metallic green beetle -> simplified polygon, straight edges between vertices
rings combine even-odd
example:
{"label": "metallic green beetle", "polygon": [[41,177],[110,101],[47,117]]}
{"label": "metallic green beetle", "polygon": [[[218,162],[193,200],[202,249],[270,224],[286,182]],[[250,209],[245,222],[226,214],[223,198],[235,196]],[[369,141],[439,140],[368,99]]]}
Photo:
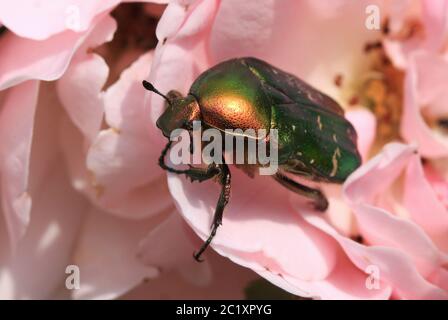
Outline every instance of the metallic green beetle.
{"label": "metallic green beetle", "polygon": [[[224,132],[225,129],[278,129],[278,157],[279,171],[273,176],[276,181],[291,190],[313,200],[316,209],[323,211],[328,207],[328,201],[321,191],[298,183],[285,175],[287,173],[304,177],[312,181],[342,183],[362,162],[356,146],[357,135],[355,129],[344,117],[344,111],[335,101],[296,77],[261,60],[251,57],[232,59],[221,63],[202,73],[192,84],[189,94],[185,97],[174,91],[170,91],[166,97],[149,83],[143,80],[143,87],[164,97],[168,103],[166,109],[157,121],[157,125],[167,139],[173,130],[179,128],[191,130],[193,121],[199,120],[204,128],[216,128]],[[185,170],[178,170],[167,166],[164,159],[171,145],[171,140],[162,152],[159,162],[160,166],[167,171],[188,176],[191,180],[200,182],[216,177],[222,188],[214,215],[210,236],[194,256],[197,260],[211,242],[221,224],[224,209],[230,198],[230,171],[226,163],[210,165],[206,168],[192,168]]]}

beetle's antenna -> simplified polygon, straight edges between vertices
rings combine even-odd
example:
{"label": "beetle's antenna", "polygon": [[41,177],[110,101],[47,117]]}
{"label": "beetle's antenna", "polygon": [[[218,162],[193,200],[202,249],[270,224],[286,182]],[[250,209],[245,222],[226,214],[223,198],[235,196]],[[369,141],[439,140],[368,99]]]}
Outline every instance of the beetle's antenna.
{"label": "beetle's antenna", "polygon": [[171,101],[167,96],[163,94],[159,91],[149,82],[145,80],[143,80],[142,83],[144,88],[149,91],[153,92],[161,96],[171,105]]}

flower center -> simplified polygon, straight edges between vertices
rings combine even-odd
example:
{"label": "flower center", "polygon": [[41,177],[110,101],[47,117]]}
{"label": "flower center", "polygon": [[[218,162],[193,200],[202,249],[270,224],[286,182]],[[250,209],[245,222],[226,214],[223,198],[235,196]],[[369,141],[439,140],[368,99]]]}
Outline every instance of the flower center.
{"label": "flower center", "polygon": [[375,153],[386,144],[393,140],[400,140],[400,134],[399,132],[403,101],[403,93],[404,73],[393,66],[391,62],[387,57],[380,42],[366,44],[366,54],[371,55],[371,65],[370,70],[362,80],[358,89],[358,99],[361,104],[368,107],[376,117],[377,123],[377,130],[375,142],[372,151]]}
{"label": "flower center", "polygon": [[109,87],[113,83],[118,79],[123,70],[124,70],[141,55],[155,47],[157,43],[157,39],[155,35],[155,31],[158,19],[145,9],[144,4],[138,3],[126,3],[118,6],[113,10],[111,14],[117,23],[117,28],[112,41],[104,44],[92,50],[104,58],[110,69],[110,73],[105,88]]}
{"label": "flower center", "polygon": [[[389,24],[389,19],[386,18],[382,30],[382,34],[378,40],[366,43],[364,48],[369,64],[368,71],[363,73],[357,82],[354,89],[354,93],[349,100],[349,105],[360,104],[370,109],[376,117],[377,123],[377,128],[375,142],[371,149],[371,154],[375,154],[386,144],[395,140],[402,140],[400,134],[400,125],[403,103],[404,72],[396,68],[387,56],[382,44],[382,39],[386,37],[391,40],[404,41],[414,38],[423,36],[423,29],[420,22],[414,19],[408,19],[401,25],[393,30]],[[448,121],[442,122],[440,122],[445,125]],[[336,78],[335,84],[340,80]]]}

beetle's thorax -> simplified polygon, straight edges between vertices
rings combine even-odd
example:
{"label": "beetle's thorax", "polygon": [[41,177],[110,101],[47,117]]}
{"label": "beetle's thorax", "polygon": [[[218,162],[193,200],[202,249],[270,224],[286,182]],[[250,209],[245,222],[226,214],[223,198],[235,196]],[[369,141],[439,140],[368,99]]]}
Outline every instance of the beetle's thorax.
{"label": "beetle's thorax", "polygon": [[193,121],[197,120],[201,120],[199,105],[194,96],[190,95],[185,96],[187,97],[177,97],[172,99],[163,113],[157,121],[157,126],[162,132],[164,136],[169,138],[172,131],[176,129],[188,129],[188,127]]}

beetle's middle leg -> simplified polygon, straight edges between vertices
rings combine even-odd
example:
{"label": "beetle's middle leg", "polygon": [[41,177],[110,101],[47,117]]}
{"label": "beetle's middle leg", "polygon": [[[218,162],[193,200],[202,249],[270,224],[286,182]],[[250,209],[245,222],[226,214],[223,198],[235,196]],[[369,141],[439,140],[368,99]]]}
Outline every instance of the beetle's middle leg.
{"label": "beetle's middle leg", "polygon": [[328,206],[328,201],[325,196],[320,190],[311,188],[307,186],[301,184],[293,180],[282,174],[277,172],[274,179],[287,188],[292,191],[296,193],[311,199],[313,200],[315,208],[320,211],[325,211]]}

